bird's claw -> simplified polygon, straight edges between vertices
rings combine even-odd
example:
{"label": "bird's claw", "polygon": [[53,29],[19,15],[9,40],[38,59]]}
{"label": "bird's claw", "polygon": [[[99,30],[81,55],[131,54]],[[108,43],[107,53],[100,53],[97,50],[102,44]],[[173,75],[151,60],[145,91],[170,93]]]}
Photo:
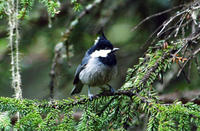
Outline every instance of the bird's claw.
{"label": "bird's claw", "polygon": [[110,90],[110,92],[114,94],[115,93],[115,89],[111,87]]}
{"label": "bird's claw", "polygon": [[115,89],[113,88],[108,84],[107,85],[109,88],[110,92],[114,94],[115,93]]}
{"label": "bird's claw", "polygon": [[88,96],[91,101],[93,99],[93,95],[90,91],[90,86],[88,86]]}
{"label": "bird's claw", "polygon": [[88,94],[89,99],[92,100],[93,100],[94,95],[92,94]]}

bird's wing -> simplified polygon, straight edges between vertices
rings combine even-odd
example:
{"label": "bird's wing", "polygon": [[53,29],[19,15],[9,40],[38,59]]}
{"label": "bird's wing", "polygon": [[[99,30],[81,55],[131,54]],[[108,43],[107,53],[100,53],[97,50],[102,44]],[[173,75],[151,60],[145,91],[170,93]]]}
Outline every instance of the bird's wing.
{"label": "bird's wing", "polygon": [[77,67],[74,80],[73,83],[74,85],[78,83],[80,80],[79,81],[79,76],[80,72],[84,69],[88,62],[90,57],[88,54],[89,53],[86,53],[84,58],[83,59],[81,64]]}
{"label": "bird's wing", "polygon": [[72,95],[80,93],[84,85],[82,83],[79,78],[79,76],[80,72],[84,69],[85,65],[81,64],[77,67],[77,69],[75,75],[75,77],[73,83],[74,87],[71,92],[71,96]]}
{"label": "bird's wing", "polygon": [[83,85],[79,78],[79,76],[80,72],[84,69],[87,64],[90,57],[86,52],[84,59],[83,59],[81,64],[78,66],[76,71],[75,76],[73,83],[74,87],[71,92],[71,95],[73,95],[81,92]]}
{"label": "bird's wing", "polygon": [[80,80],[79,79],[79,75],[80,73],[84,68],[86,64],[82,65],[81,63],[77,68],[75,75],[75,77],[73,83],[74,85],[78,83]]}

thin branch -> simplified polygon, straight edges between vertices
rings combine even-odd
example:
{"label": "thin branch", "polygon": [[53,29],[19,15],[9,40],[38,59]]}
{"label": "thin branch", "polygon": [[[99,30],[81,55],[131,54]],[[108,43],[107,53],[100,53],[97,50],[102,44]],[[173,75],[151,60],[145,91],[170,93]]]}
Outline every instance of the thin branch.
{"label": "thin branch", "polygon": [[19,18],[22,20],[24,20],[25,15],[26,17],[27,10],[29,6],[27,2],[23,8],[24,9],[23,12],[22,16]]}
{"label": "thin branch", "polygon": [[183,21],[184,21],[186,16],[188,15],[186,13],[183,17],[182,15],[182,19],[181,17],[180,22],[177,28],[176,27],[176,32],[174,36],[174,37],[178,37],[177,36],[179,32],[179,30],[182,25]]}
{"label": "thin branch", "polygon": [[[57,105],[57,104],[53,102],[52,104],[44,105],[45,104],[41,105],[36,103],[38,106],[38,107],[42,108],[47,107],[54,108],[62,110],[63,108],[68,107],[70,108],[75,106],[78,105],[86,104],[87,103],[98,99],[102,97],[105,97],[114,96],[112,100],[111,98],[111,101],[118,98],[120,96],[127,96],[131,98],[134,96],[139,97],[142,103],[145,103],[151,106],[151,99],[147,98],[141,96],[136,93],[134,93],[130,90],[126,90],[122,91],[120,90],[115,93],[107,92],[106,92],[95,95],[94,95],[92,99],[86,98],[85,98],[72,102],[60,105]],[[172,103],[178,100],[184,102],[182,103],[193,102],[196,104],[200,105],[200,100],[195,97],[198,97],[200,95],[199,91],[188,91],[190,92],[183,93],[180,95],[181,94],[177,92],[175,93],[162,95],[158,97],[159,103],[163,103],[160,105],[166,105],[166,104],[170,105],[170,103]]]}
{"label": "thin branch", "polygon": [[60,43],[56,45],[54,50],[55,54],[53,60],[53,64],[52,62],[51,69],[50,74],[49,74],[51,79],[50,80],[49,86],[50,90],[50,98],[53,99],[54,95],[54,89],[56,82],[56,69],[59,59],[61,58],[62,52],[61,52],[64,47],[63,43]]}
{"label": "thin branch", "polygon": [[[169,27],[158,36],[156,34],[156,36],[150,43],[151,38],[160,30],[158,29],[162,29],[160,28],[164,25],[163,24],[159,26],[149,37],[146,41],[143,47],[142,46],[142,50],[144,47],[148,47],[148,45],[153,45],[151,44],[156,42],[155,41],[165,33],[170,31],[173,32],[169,34],[172,34],[175,30],[173,29],[176,29],[177,25],[176,25]],[[191,19],[185,22],[185,23],[181,25],[182,28],[189,24],[192,20]],[[172,35],[168,35],[168,38],[166,40],[170,38],[171,38]],[[172,30],[174,31],[171,31]]]}
{"label": "thin branch", "polygon": [[97,99],[103,96],[119,96],[123,95],[131,97],[137,94],[134,93],[130,90],[126,90],[124,91],[118,91],[114,93],[108,92],[104,92],[93,96],[92,99],[86,98],[84,98],[82,99],[69,104],[67,105],[76,106],[74,105],[84,104],[90,101],[96,100]]}
{"label": "thin branch", "polygon": [[164,11],[157,13],[148,17],[147,17],[144,19],[138,24],[133,28],[131,29],[132,33],[134,31],[141,25],[145,22],[148,21],[148,20],[153,18],[167,13],[177,9],[185,6],[184,4],[182,5],[181,5],[174,7],[170,9],[168,9]]}
{"label": "thin branch", "polygon": [[182,70],[184,78],[185,78],[188,83],[192,83],[191,82],[188,76],[189,75],[186,75],[185,71],[182,69],[185,68],[178,63],[178,65],[180,69],[178,73],[177,72],[177,76],[178,78],[180,74],[180,70]]}
{"label": "thin branch", "polygon": [[183,73],[183,70],[187,63],[195,56],[200,52],[200,48],[199,48],[197,49],[196,49],[192,55],[188,58],[181,68],[177,74],[178,77],[182,71]]}
{"label": "thin branch", "polygon": [[185,10],[176,14],[177,15],[172,16],[169,20],[164,23],[163,27],[157,34],[158,37],[162,31],[163,33],[163,30],[167,27],[165,26],[169,26],[167,25],[172,22],[175,18],[185,13],[189,12],[189,9],[188,9],[186,10]]}

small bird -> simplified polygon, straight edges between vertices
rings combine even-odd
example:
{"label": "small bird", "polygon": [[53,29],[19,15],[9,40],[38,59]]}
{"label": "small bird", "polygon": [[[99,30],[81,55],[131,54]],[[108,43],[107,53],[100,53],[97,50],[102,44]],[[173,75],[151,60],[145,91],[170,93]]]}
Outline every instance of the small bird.
{"label": "small bird", "polygon": [[118,48],[114,48],[110,41],[106,38],[103,32],[102,32],[101,36],[96,39],[94,44],[90,49],[89,48],[85,54],[84,58],[82,59],[82,63],[78,66],[76,71],[75,76],[73,83],[74,87],[71,92],[71,96],[72,95],[80,93],[84,85],[87,85],[88,87],[88,94],[89,98],[92,98],[93,96],[90,91],[90,87],[96,86],[100,86],[107,85],[110,89],[111,92],[114,92],[114,90],[108,83],[112,78],[116,76],[117,72],[117,62],[115,54],[115,52],[120,49]]}

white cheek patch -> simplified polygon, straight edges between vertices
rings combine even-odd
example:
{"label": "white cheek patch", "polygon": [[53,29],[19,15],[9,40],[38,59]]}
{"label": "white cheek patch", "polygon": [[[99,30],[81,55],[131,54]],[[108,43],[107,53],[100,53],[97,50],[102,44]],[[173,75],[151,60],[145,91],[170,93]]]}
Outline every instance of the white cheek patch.
{"label": "white cheek patch", "polygon": [[95,41],[94,45],[97,44],[100,38],[101,37],[97,37],[97,39]]}
{"label": "white cheek patch", "polygon": [[112,51],[110,50],[98,50],[94,51],[91,55],[91,57],[107,57],[107,55]]}

